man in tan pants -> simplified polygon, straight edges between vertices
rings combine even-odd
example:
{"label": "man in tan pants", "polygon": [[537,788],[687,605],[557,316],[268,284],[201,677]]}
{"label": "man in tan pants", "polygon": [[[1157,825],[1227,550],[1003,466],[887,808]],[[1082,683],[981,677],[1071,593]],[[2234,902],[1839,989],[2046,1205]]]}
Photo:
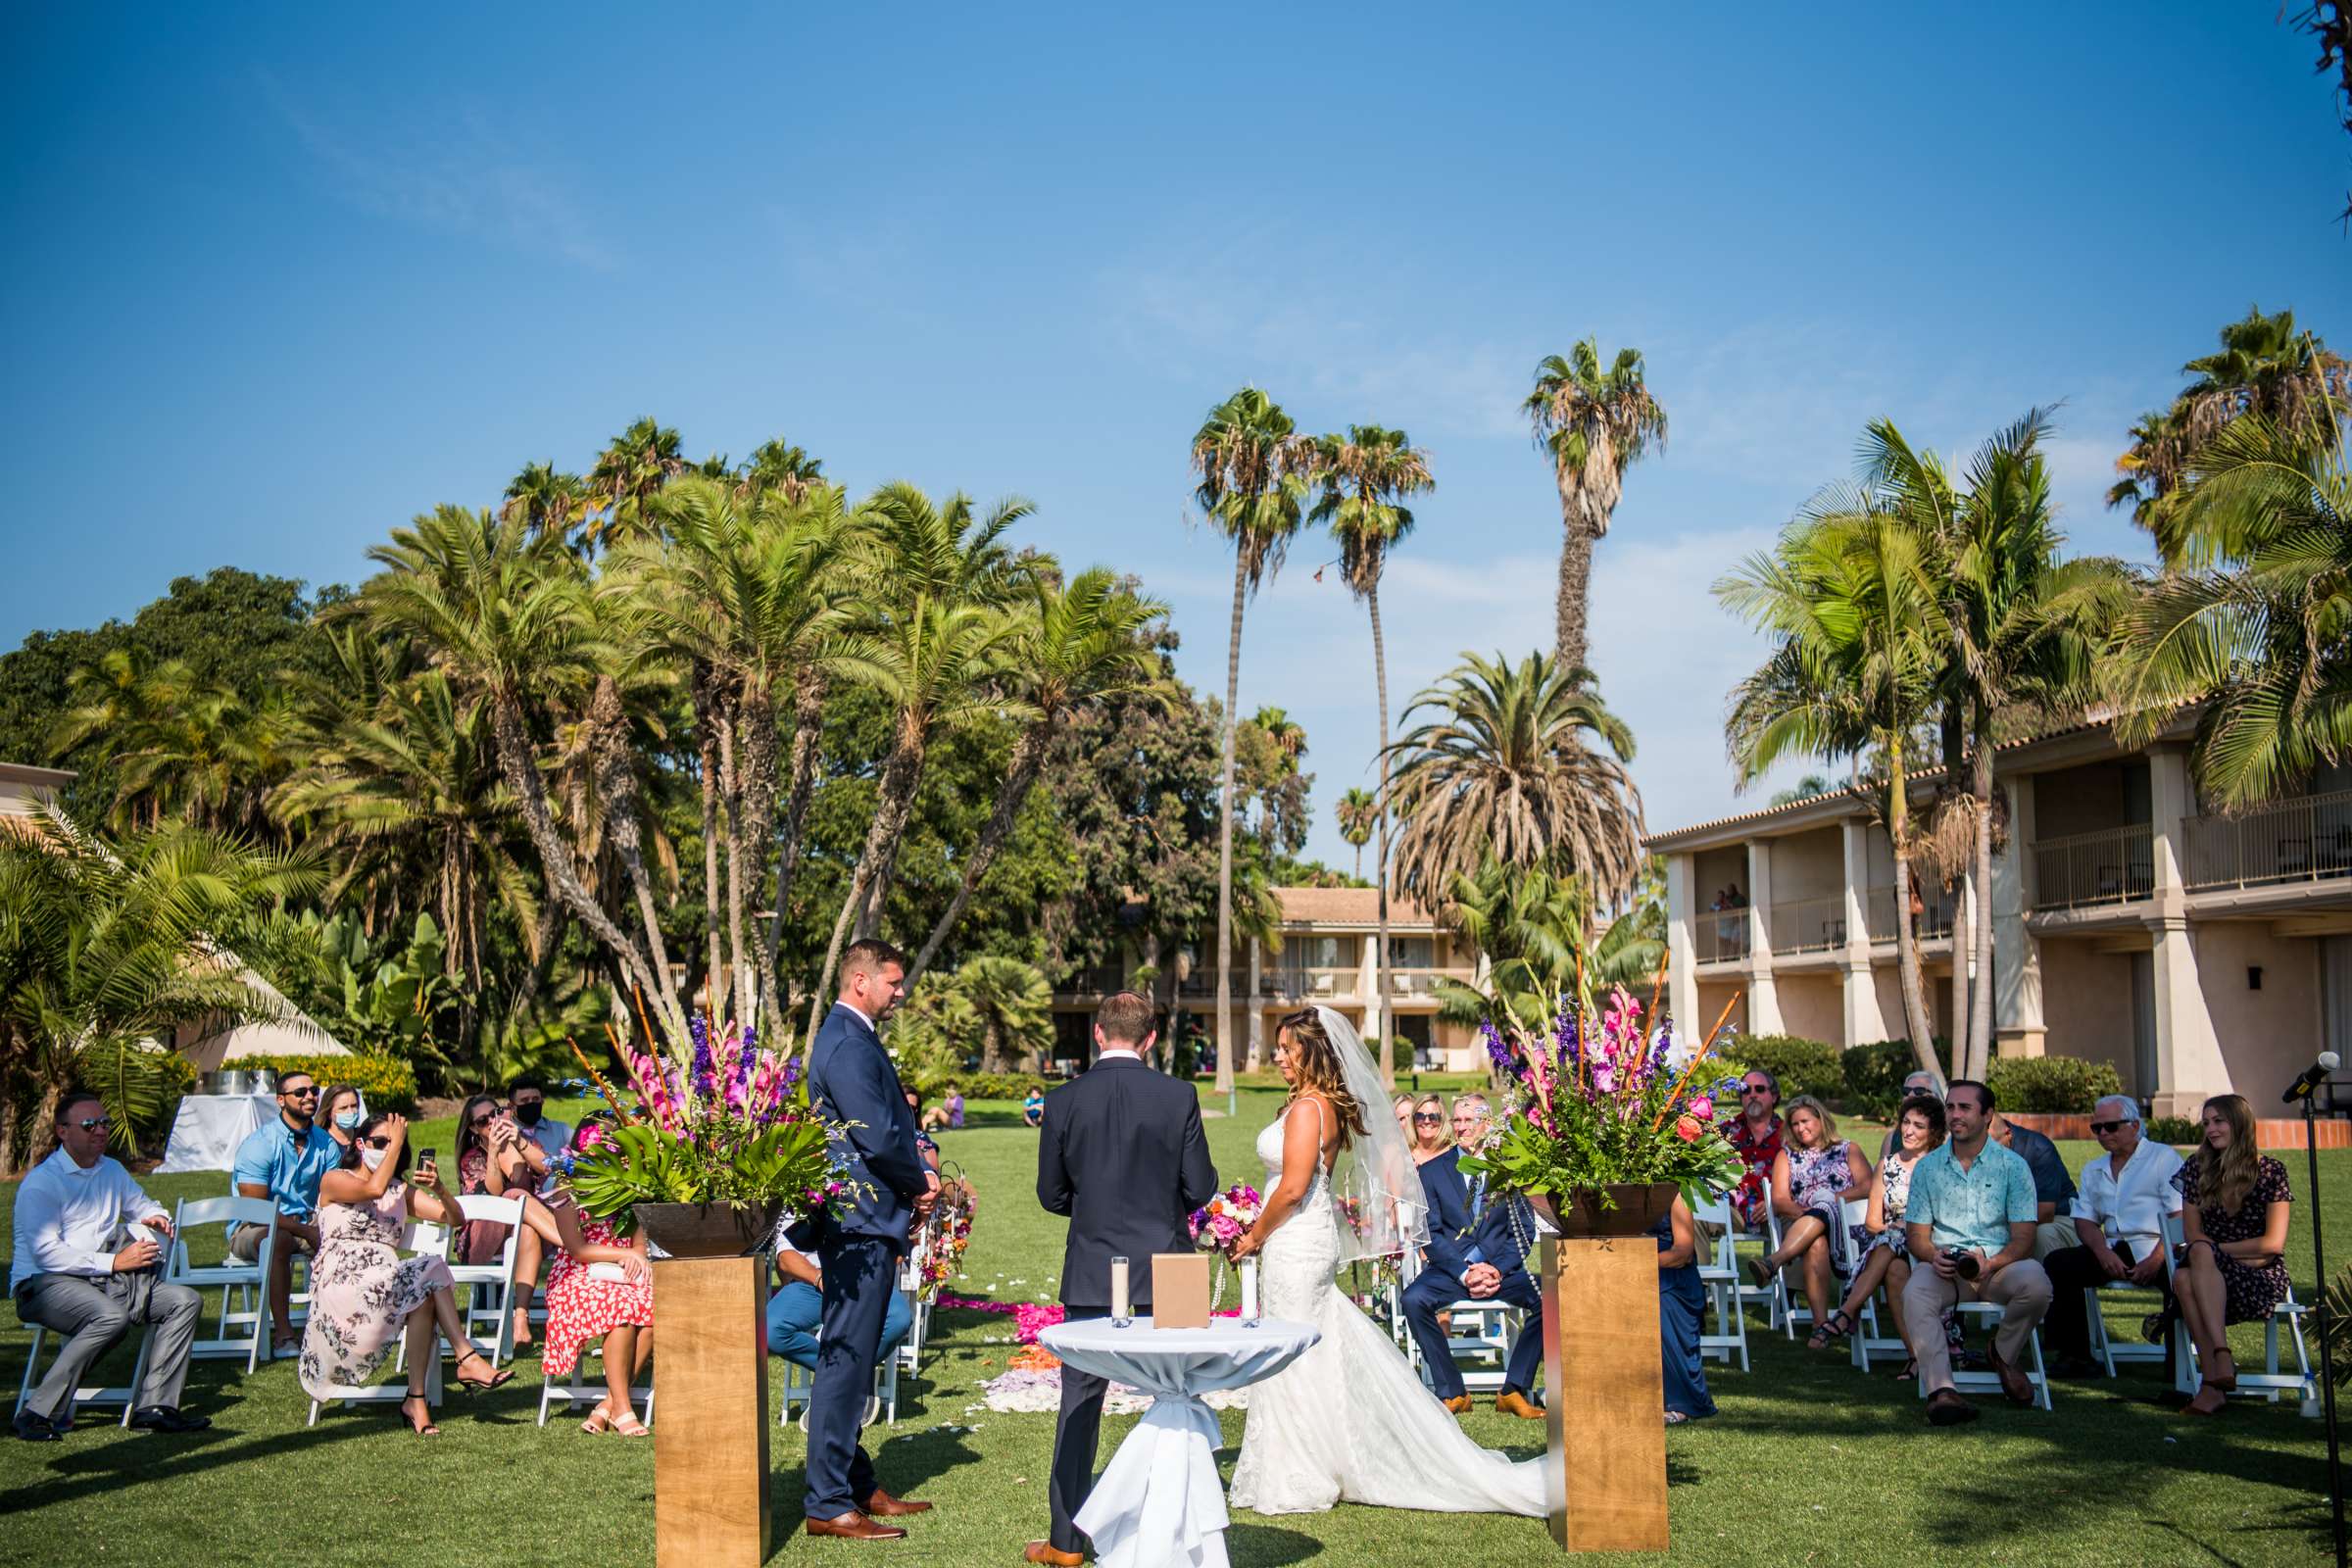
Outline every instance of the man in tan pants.
{"label": "man in tan pants", "polygon": [[[2022,1157],[1986,1137],[1994,1106],[1991,1091],[1976,1081],[1956,1080],[1946,1094],[1947,1142],[1920,1159],[1912,1175],[1905,1216],[1907,1250],[1916,1263],[1904,1291],[1904,1322],[1931,1326],[1956,1301],[1984,1299],[2005,1308],[1988,1359],[2012,1404],[2032,1404],[2033,1388],[2018,1365],[2028,1339],[2053,1301],[2050,1280],[2034,1255],[2038,1218],[2034,1174]],[[1940,1427],[1974,1420],[1978,1410],[1953,1388],[1948,1346],[1940,1333],[1921,1332],[1913,1348],[1928,1397],[1928,1420]]]}

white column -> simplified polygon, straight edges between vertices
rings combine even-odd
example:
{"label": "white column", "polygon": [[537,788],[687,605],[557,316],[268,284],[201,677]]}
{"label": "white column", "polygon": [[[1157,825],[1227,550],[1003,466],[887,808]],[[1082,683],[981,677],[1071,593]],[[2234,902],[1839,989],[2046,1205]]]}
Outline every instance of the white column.
{"label": "white column", "polygon": [[2152,940],[2157,1082],[2152,1098],[2154,1114],[2195,1115],[2205,1098],[2233,1089],[2201,986],[2193,922],[2188,917],[2180,871],[2180,839],[2184,818],[2195,809],[2183,747],[2153,748],[2150,753],[2152,839],[2156,912],[2147,920]]}
{"label": "white column", "polygon": [[1379,988],[1382,981],[1377,933],[1368,933],[1363,938],[1357,987],[1359,995],[1364,999],[1362,1021],[1363,1037],[1374,1053],[1376,1062],[1383,1058],[1385,1037],[1380,1030],[1383,1008]]}
{"label": "white column", "polygon": [[1769,840],[1750,840],[1746,844],[1750,892],[1748,914],[1749,950],[1746,1012],[1748,1033],[1777,1034],[1785,1028],[1777,1002],[1769,930],[1769,908],[1771,898],[1770,856]]}
{"label": "white column", "polygon": [[1851,817],[1841,823],[1842,888],[1846,940],[1842,953],[1842,1047],[1847,1049],[1888,1038],[1877,989],[1867,912],[1870,862],[1869,820]]}
{"label": "white column", "polygon": [[1668,943],[1669,953],[1669,1006],[1678,1034],[1705,1028],[1707,1022],[1697,1017],[1694,930],[1693,852],[1677,852],[1667,856]]}
{"label": "white column", "polygon": [[2008,846],[1994,858],[1992,875],[1994,1015],[1997,1054],[2038,1056],[2045,1052],[2038,941],[2026,922],[2034,901],[2032,845],[2034,835],[2034,780],[2026,774],[2003,783],[2009,809]]}
{"label": "white column", "polygon": [[1264,1008],[1261,997],[1262,967],[1262,947],[1254,936],[1249,940],[1249,962],[1247,1005],[1247,1039],[1250,1059],[1262,1059],[1264,1016]]}

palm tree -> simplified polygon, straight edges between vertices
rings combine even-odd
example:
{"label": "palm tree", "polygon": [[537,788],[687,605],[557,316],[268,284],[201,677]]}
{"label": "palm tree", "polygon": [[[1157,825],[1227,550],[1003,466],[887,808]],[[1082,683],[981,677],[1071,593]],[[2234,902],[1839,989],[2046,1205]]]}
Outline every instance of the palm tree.
{"label": "palm tree", "polygon": [[1356,851],[1354,874],[1360,880],[1361,849],[1372,837],[1380,815],[1378,801],[1370,791],[1358,787],[1348,789],[1337,805],[1335,811],[1342,838]]}
{"label": "palm tree", "polygon": [[1006,660],[1013,680],[1033,716],[1016,738],[992,812],[977,842],[966,855],[957,890],[923,945],[906,976],[909,987],[927,968],[968,903],[979,881],[1009,835],[1054,739],[1081,710],[1110,699],[1162,692],[1158,653],[1148,635],[1151,624],[1166,615],[1166,606],[1136,594],[1104,568],[1092,568],[1064,587],[1047,578],[1038,580]]}
{"label": "palm tree", "polygon": [[1563,539],[1556,606],[1556,662],[1564,671],[1587,668],[1590,578],[1593,546],[1605,534],[1622,492],[1624,470],[1652,447],[1665,445],[1668,416],[1647,388],[1640,351],[1622,348],[1604,372],[1594,338],[1577,343],[1568,357],[1549,356],[1537,367],[1534,389],[1523,405],[1537,441],[1552,461],[1562,518]]}
{"label": "palm tree", "polygon": [[640,418],[612,440],[598,459],[588,478],[589,489],[600,511],[589,522],[583,538],[590,547],[600,546],[648,523],[647,505],[670,480],[686,472],[690,466],[682,457],[678,431],[650,417]]}
{"label": "palm tree", "polygon": [[2220,329],[2220,352],[2187,362],[2181,373],[2194,377],[2167,410],[2146,415],[2132,427],[2131,444],[2115,465],[2122,478],[2108,493],[2109,507],[2131,506],[2135,521],[2153,535],[2168,566],[2189,564],[2194,540],[2171,498],[2185,482],[2202,448],[2233,419],[2261,416],[2290,438],[2331,453],[2339,447],[2345,399],[2352,394],[2352,364],[2328,350],[2314,331],[2297,329],[2291,309],[2267,316],[2251,306],[2246,317]]}
{"label": "palm tree", "polygon": [[1280,756],[1280,770],[1284,776],[1297,773],[1299,760],[1306,752],[1306,736],[1302,725],[1290,718],[1285,709],[1273,706],[1261,706],[1248,722],[1262,732]]}
{"label": "palm tree", "polygon": [[805,501],[811,491],[823,486],[822,463],[796,445],[790,445],[779,438],[760,444],[740,471],[737,484],[749,493],[775,492],[794,504]]}
{"label": "palm tree", "polygon": [[1630,910],[1596,932],[1592,900],[1582,876],[1553,877],[1540,869],[1521,872],[1490,860],[1473,875],[1457,879],[1447,905],[1446,922],[1489,961],[1485,988],[1446,979],[1438,987],[1442,1017],[1456,1023],[1510,1022],[1542,1032],[1547,1029],[1563,998],[1579,999],[1588,1008],[1618,985],[1635,994],[1654,976],[1665,946],[1661,935],[1645,928],[1644,911]]}
{"label": "palm tree", "polygon": [[1217,1090],[1230,1093],[1233,1085],[1231,1023],[1232,837],[1235,734],[1240,654],[1245,605],[1270,571],[1278,573],[1290,541],[1302,524],[1313,447],[1298,436],[1294,422],[1265,392],[1247,386],[1211,410],[1191,442],[1190,465],[1199,477],[1195,498],[1213,526],[1236,546],[1236,564],[1224,709],[1220,826],[1216,1013]]}
{"label": "palm tree", "polygon": [[1388,790],[1401,826],[1396,848],[1398,881],[1434,906],[1443,905],[1460,881],[1491,859],[1517,871],[1581,872],[1594,897],[1613,904],[1631,891],[1642,866],[1641,798],[1624,765],[1636,751],[1631,733],[1594,691],[1589,671],[1565,671],[1541,654],[1531,654],[1515,665],[1466,653],[1463,664],[1414,699],[1403,718],[1428,709],[1435,715],[1391,745],[1396,760]]}
{"label": "palm tree", "polygon": [[1773,552],[1760,553],[1713,586],[1717,596],[1734,613],[1766,631],[1775,646],[1765,662],[1735,689],[1725,734],[1742,780],[1752,780],[1787,756],[1869,757],[1885,792],[1883,809],[1894,859],[1897,963],[1908,1034],[1919,1065],[1938,1073],[1910,905],[1913,839],[1909,810],[1911,740],[1931,717],[1947,644],[1940,596],[1926,541],[1875,494],[1849,487],[1834,487],[1819,493],[1785,530]]}
{"label": "palm tree", "polygon": [[981,1071],[995,1073],[1010,1070],[1010,1058],[1017,1054],[1023,1061],[1052,1047],[1051,987],[1038,968],[1014,958],[992,956],[973,958],[956,971],[955,990],[966,1003],[977,1025],[982,1047]]}
{"label": "palm tree", "polygon": [[2122,694],[2127,714],[2117,727],[2129,744],[2144,744],[2181,705],[2202,700],[2192,760],[2202,795],[2223,809],[2248,807],[2299,788],[2315,767],[2352,758],[2352,475],[2337,449],[2256,414],[2218,432],[2199,453],[2180,491],[2182,535],[2195,555],[2222,564],[2169,575],[2155,583],[2128,621]]}
{"label": "palm tree", "polygon": [[554,469],[552,462],[527,464],[507,486],[503,495],[502,516],[519,515],[535,533],[551,533],[565,537],[586,518],[595,501],[588,485],[578,475]]}
{"label": "palm tree", "polygon": [[[1405,432],[1373,425],[1350,425],[1345,437],[1328,435],[1318,444],[1316,465],[1322,491],[1312,518],[1328,525],[1341,548],[1342,573],[1351,593],[1367,606],[1371,630],[1376,683],[1381,796],[1385,800],[1388,779],[1389,710],[1379,587],[1390,550],[1411,531],[1415,517],[1398,498],[1435,489],[1426,453],[1412,446]],[[1389,835],[1385,810],[1377,816],[1377,955],[1373,1009],[1385,1015],[1386,970],[1389,960]],[[1393,1054],[1380,1052],[1384,1081],[1393,1082]]]}
{"label": "palm tree", "polygon": [[220,832],[251,833],[268,827],[263,796],[283,767],[276,734],[282,717],[273,705],[254,706],[226,687],[202,683],[183,660],[151,661],[133,646],[111,650],[94,665],[78,667],[68,676],[68,708],[51,731],[51,753],[62,760],[84,750],[117,771],[117,794],[108,821],[120,830],[141,820],[150,826],[172,814]]}

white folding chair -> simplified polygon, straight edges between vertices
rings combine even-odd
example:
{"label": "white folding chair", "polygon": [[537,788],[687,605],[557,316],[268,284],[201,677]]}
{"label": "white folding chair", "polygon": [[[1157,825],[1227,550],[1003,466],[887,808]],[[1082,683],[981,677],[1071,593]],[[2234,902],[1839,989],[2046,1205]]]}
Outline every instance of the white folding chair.
{"label": "white folding chair", "polygon": [[[601,1402],[609,1396],[602,1377],[595,1388],[582,1388],[582,1373],[586,1360],[593,1355],[602,1360],[601,1340],[582,1345],[566,1385],[561,1385],[552,1377],[543,1379],[537,1422],[543,1429],[549,1418],[551,1405],[561,1401],[567,1413],[570,1405],[577,1402]],[[651,1385],[640,1387],[632,1384],[629,1396],[639,1411],[639,1417],[650,1429],[654,1416],[655,1388]]]}
{"label": "white folding chair", "polygon": [[[1871,1370],[1871,1355],[1891,1353],[1908,1356],[1908,1347],[1901,1338],[1884,1333],[1878,1314],[1877,1301],[1886,1291],[1884,1280],[1864,1302],[1856,1329],[1849,1336],[1850,1356],[1854,1367],[1866,1373]],[[1868,1203],[1866,1200],[1846,1200],[1842,1201],[1842,1220],[1850,1229],[1867,1224]]]}
{"label": "white folding chair", "polygon": [[[2047,1412],[2052,1407],[2037,1326],[2029,1333],[2027,1364],[2019,1367],[2034,1390],[2034,1405]],[[1955,1364],[1952,1369],[1952,1386],[1961,1393],[2003,1394],[1999,1375],[1989,1370],[1965,1370]],[[2006,1308],[1999,1303],[1982,1300],[1961,1301],[1952,1309],[1961,1320],[1975,1317],[1996,1332]],[[1916,1383],[1920,1398],[1928,1397],[1924,1366]]]}
{"label": "white folding chair", "polygon": [[2128,1280],[2116,1280],[2085,1290],[2085,1306],[2089,1345],[2093,1358],[2099,1360],[2109,1378],[2117,1378],[2119,1362],[2162,1362],[2168,1359],[2168,1348],[2161,1344],[2119,1343],[2107,1331],[2102,1308],[2102,1298],[2112,1294],[2147,1292],[2151,1298],[2158,1298],[2150,1288],[2135,1285]]}
{"label": "white folding chair", "polygon": [[928,1330],[932,1305],[923,1293],[922,1273],[935,1240],[932,1232],[926,1227],[918,1236],[902,1271],[899,1288],[907,1296],[911,1313],[908,1331],[895,1357],[909,1375],[919,1372],[921,1354]]}
{"label": "white folding chair", "polygon": [[[151,1324],[142,1326],[141,1339],[129,1384],[125,1386],[78,1386],[70,1393],[62,1412],[52,1417],[71,1424],[80,1404],[120,1404],[122,1408],[121,1425],[126,1428],[135,1407],[136,1391],[143,1382],[153,1328]],[[43,1348],[50,1330],[34,1322],[24,1374],[12,1418],[22,1414],[36,1381]]]}
{"label": "white folding chair", "polygon": [[462,1320],[469,1337],[486,1324],[491,1330],[492,1347],[489,1358],[494,1369],[513,1352],[513,1321],[517,1252],[525,1205],[522,1196],[470,1195],[456,1198],[460,1212],[466,1222],[492,1222],[507,1227],[498,1261],[471,1265],[452,1256],[450,1269],[457,1284],[469,1287]]}
{"label": "white folding chair", "polygon": [[[1784,1329],[1788,1338],[1793,1342],[1800,1322],[1809,1328],[1814,1320],[1809,1307],[1798,1306],[1788,1283],[1788,1268],[1785,1266],[1773,1272],[1771,1288],[1773,1324]],[[1767,1224],[1768,1257],[1780,1251],[1784,1238],[1779,1219],[1768,1198],[1764,1207]]]}
{"label": "white folding chair", "polygon": [[[875,1390],[862,1416],[861,1425],[869,1425],[879,1418],[894,1427],[896,1422],[900,1356],[895,1355],[878,1364],[875,1371]],[[783,1395],[778,1423],[780,1427],[791,1426],[794,1406],[803,1406],[802,1427],[806,1430],[806,1409],[813,1393],[813,1371],[788,1359],[783,1359]]]}
{"label": "white folding chair", "polygon": [[[396,1403],[408,1397],[405,1377],[406,1343],[404,1329],[395,1360],[395,1378],[370,1385],[330,1385],[326,1398],[350,1404]],[[399,1250],[413,1254],[446,1258],[450,1233],[440,1225],[412,1221],[405,1225]],[[443,1389],[438,1342],[441,1331],[435,1327],[436,1350],[427,1369],[425,1396],[430,1407],[441,1404]],[[326,1399],[312,1397],[306,1426],[315,1426]]]}
{"label": "white folding chair", "polygon": [[[2287,1293],[2264,1321],[2266,1361],[2264,1372],[2237,1372],[2235,1395],[2249,1396],[2261,1395],[2274,1403],[2285,1393],[2304,1400],[2314,1396],[2314,1385],[2301,1321],[2307,1309],[2296,1299],[2290,1283]],[[2177,1391],[2193,1396],[2201,1382],[2197,1351],[2183,1322],[2173,1337],[2180,1349],[2175,1364]],[[2185,1235],[2180,1214],[2164,1215],[2168,1270],[2174,1277],[2174,1293],[2179,1293],[2177,1251]],[[2291,1376],[2280,1371],[2280,1325],[2283,1321],[2291,1336],[2297,1370]]]}
{"label": "white folding chair", "polygon": [[[220,1306],[215,1337],[193,1343],[190,1358],[225,1358],[243,1356],[250,1376],[268,1353],[270,1335],[267,1304],[267,1285],[276,1240],[274,1204],[266,1200],[231,1197],[179,1200],[173,1219],[174,1238],[169,1250],[163,1282],[198,1290],[220,1289]],[[191,1226],[256,1224],[266,1227],[255,1263],[246,1264],[229,1255],[220,1263],[200,1267],[190,1264],[187,1242]],[[244,1328],[243,1336],[231,1337],[230,1328]]]}
{"label": "white folding chair", "polygon": [[1702,1333],[1699,1340],[1701,1354],[1729,1363],[1736,1355],[1741,1372],[1749,1371],[1748,1348],[1740,1292],[1741,1273],[1735,1250],[1737,1224],[1727,1193],[1717,1195],[1694,1215],[1694,1219],[1714,1229],[1714,1243],[1699,1263],[1699,1277],[1708,1294],[1719,1331],[1713,1334]]}
{"label": "white folding chair", "polygon": [[1771,1217],[1768,1199],[1766,1204],[1767,1225],[1763,1236],[1741,1228],[1727,1193],[1723,1200],[1725,1210],[1733,1215],[1733,1222],[1727,1230],[1724,1262],[1735,1269],[1734,1303],[1742,1308],[1751,1303],[1762,1303],[1767,1310],[1767,1331],[1782,1328],[1781,1315],[1785,1300],[1780,1275],[1776,1274],[1772,1285],[1760,1287],[1751,1283],[1740,1264],[1738,1249],[1743,1243],[1761,1243],[1765,1256],[1779,1247],[1778,1221]]}

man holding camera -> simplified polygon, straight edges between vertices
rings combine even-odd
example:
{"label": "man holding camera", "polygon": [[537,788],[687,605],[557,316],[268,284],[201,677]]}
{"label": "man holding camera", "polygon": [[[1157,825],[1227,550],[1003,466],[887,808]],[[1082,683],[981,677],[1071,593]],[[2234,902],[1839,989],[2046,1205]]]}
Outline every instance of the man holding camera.
{"label": "man holding camera", "polygon": [[46,1375],[26,1398],[15,1422],[16,1436],[30,1442],[56,1442],[72,1425],[74,1393],[88,1369],[136,1323],[153,1326],[146,1365],[129,1424],[134,1428],[174,1433],[203,1430],[210,1420],[177,1409],[202,1303],[198,1292],[161,1281],[164,1250],[172,1244],[172,1223],[162,1206],[142,1191],[122,1164],[104,1153],[112,1123],[97,1095],[70,1091],[58,1108],[58,1149],[22,1182],[15,1200],[11,1284],[19,1318],[25,1325],[41,1324],[63,1341]]}
{"label": "man holding camera", "polygon": [[[2005,1308],[1987,1358],[2011,1403],[2023,1407],[2034,1400],[2031,1383],[2017,1365],[2029,1337],[2048,1311],[2053,1298],[2049,1278],[2034,1255],[2038,1221],[2034,1177],[2024,1158],[1987,1137],[1994,1106],[1992,1092],[1979,1081],[1955,1080],[1945,1094],[1947,1142],[1919,1160],[1913,1171],[1904,1220],[1907,1250],[1916,1263],[1904,1291],[1904,1321],[1930,1325],[1960,1300],[1984,1299]],[[1913,1347],[1928,1398],[1928,1420],[1945,1427],[1973,1420],[1979,1412],[1952,1385],[1949,1346],[1939,1334],[1924,1333]]]}

